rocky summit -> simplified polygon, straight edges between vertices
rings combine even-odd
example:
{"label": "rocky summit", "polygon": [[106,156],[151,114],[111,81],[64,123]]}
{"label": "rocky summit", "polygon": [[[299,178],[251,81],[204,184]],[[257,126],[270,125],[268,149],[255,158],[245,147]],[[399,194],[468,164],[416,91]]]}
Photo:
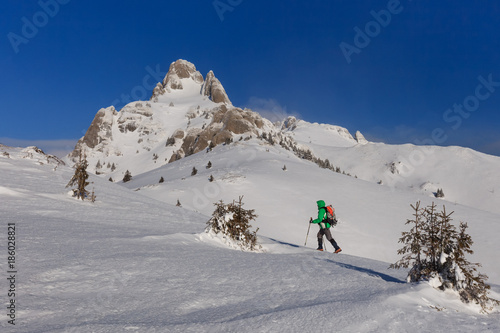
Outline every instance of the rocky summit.
{"label": "rocky summit", "polygon": [[204,79],[193,63],[180,59],[170,65],[169,70],[162,82],[158,82],[149,101],[138,101],[127,104],[119,112],[112,106],[99,110],[84,136],[78,142],[73,151],[68,157],[72,162],[76,162],[81,154],[85,154],[90,163],[90,167],[92,172],[118,177],[127,170],[134,172],[144,172],[209,148],[243,138],[259,137],[264,132],[273,132],[276,128],[272,123],[251,110],[238,108],[233,106],[223,86],[211,69]]}

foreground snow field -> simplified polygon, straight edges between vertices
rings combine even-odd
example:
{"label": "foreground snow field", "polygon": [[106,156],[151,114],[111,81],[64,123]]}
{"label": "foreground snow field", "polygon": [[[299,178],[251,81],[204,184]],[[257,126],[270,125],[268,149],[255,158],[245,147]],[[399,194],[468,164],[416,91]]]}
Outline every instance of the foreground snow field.
{"label": "foreground snow field", "polygon": [[[375,184],[336,174],[256,143],[248,142],[249,146],[237,145],[219,147],[209,154],[197,154],[136,178],[125,187],[91,175],[97,198],[96,203],[82,202],[69,196],[65,187],[73,172],[71,168],[29,158],[19,150],[10,149],[9,157],[0,154],[0,194],[4,244],[7,239],[7,223],[16,224],[16,308],[15,327],[7,322],[7,250],[0,255],[2,302],[5,314],[0,324],[2,332],[362,332],[471,332],[500,331],[500,314],[481,315],[476,307],[462,304],[454,294],[437,291],[425,283],[415,285],[404,283],[406,272],[386,269],[396,257],[397,239],[411,213],[409,204],[430,198],[403,191],[397,192]],[[226,201],[236,199],[238,195],[244,195],[245,208],[254,208],[259,216],[254,224],[263,244],[264,253],[247,253],[228,248],[219,240],[204,233],[205,224],[213,208],[212,203],[221,198]],[[498,252],[499,215],[452,204],[456,220],[467,219],[474,242],[475,260],[483,264],[481,271],[489,275],[493,298],[500,298],[500,270],[496,256]],[[339,255],[315,252],[315,230],[311,229],[307,247],[303,247],[309,216],[314,215],[316,199],[334,202],[341,222],[333,232],[344,251]],[[218,187],[207,187],[207,177],[213,172]],[[212,170],[202,168],[209,158],[215,164]],[[188,176],[194,165],[200,170],[198,176]],[[229,167],[229,157],[241,156]],[[172,206],[178,198],[185,208]],[[160,174],[166,178],[160,187],[158,181]],[[280,170],[286,161],[287,171]]]}

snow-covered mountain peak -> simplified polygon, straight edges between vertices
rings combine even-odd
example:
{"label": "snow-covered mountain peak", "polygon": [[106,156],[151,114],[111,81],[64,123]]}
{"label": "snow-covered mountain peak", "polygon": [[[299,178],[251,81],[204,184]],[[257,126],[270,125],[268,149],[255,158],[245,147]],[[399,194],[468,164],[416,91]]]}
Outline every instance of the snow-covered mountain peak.
{"label": "snow-covered mountain peak", "polygon": [[207,75],[206,81],[196,69],[195,65],[185,60],[178,60],[170,65],[170,69],[162,83],[157,84],[150,101],[138,101],[129,103],[118,112],[112,107],[99,110],[84,137],[80,139],[74,150],[68,157],[72,162],[76,162],[81,152],[85,153],[89,162],[90,170],[98,174],[104,174],[121,179],[125,171],[129,170],[133,174],[145,172],[208,148],[243,138],[257,137],[264,132],[269,133],[274,132],[274,126],[255,112],[233,107],[222,85],[211,70]]}
{"label": "snow-covered mountain peak", "polygon": [[199,84],[203,83],[203,78],[200,72],[196,70],[195,65],[185,60],[179,59],[171,64],[168,72],[166,76],[163,81],[163,84],[167,91],[175,90],[179,89],[180,90],[184,88],[180,79],[191,79],[195,82]]}
{"label": "snow-covered mountain peak", "polygon": [[163,81],[158,83],[154,90],[150,101],[157,102],[172,102],[179,98],[202,99],[206,97],[215,103],[224,103],[230,105],[231,103],[221,83],[215,76],[211,69],[208,73],[205,80],[200,72],[196,69],[195,65],[185,60],[179,59],[171,64],[168,72]]}
{"label": "snow-covered mountain peak", "polygon": [[[200,95],[201,87],[204,81],[201,73],[197,71],[195,65],[185,60],[180,59],[170,64],[168,72],[162,82],[157,83],[157,85],[154,89],[150,101],[157,102],[165,102],[165,95],[169,95],[175,93],[174,95],[196,95]],[[160,101],[160,97],[164,97],[164,98]]]}

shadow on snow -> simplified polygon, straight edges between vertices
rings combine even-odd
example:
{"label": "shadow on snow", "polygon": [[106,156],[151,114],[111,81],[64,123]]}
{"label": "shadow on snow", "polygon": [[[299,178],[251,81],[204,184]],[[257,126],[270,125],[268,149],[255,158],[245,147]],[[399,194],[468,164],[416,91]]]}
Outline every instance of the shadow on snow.
{"label": "shadow on snow", "polygon": [[375,271],[371,269],[361,267],[352,265],[351,264],[341,263],[335,261],[331,259],[326,259],[326,261],[333,263],[338,266],[348,269],[368,274],[368,275],[378,277],[387,282],[406,284],[407,283],[405,280],[401,280],[395,277],[379,272]]}

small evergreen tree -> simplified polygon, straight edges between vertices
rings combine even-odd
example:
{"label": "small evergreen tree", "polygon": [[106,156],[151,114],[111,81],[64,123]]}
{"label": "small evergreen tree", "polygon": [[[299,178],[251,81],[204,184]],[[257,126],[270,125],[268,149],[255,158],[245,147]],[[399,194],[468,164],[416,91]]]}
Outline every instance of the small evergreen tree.
{"label": "small evergreen tree", "polygon": [[79,161],[75,166],[75,173],[71,179],[65,187],[70,187],[76,185],[76,189],[73,190],[78,199],[84,200],[87,196],[89,192],[85,188],[89,183],[87,180],[89,176],[86,170],[88,166],[88,163],[85,156],[82,157],[82,155],[80,152]]}
{"label": "small evergreen tree", "polygon": [[163,183],[164,182],[164,178],[162,176],[159,181],[159,183]]}
{"label": "small evergreen tree", "polygon": [[403,255],[402,259],[389,267],[397,269],[402,267],[405,268],[412,267],[408,275],[408,282],[415,282],[421,280],[421,272],[423,265],[421,257],[423,238],[422,231],[423,227],[422,214],[422,210],[420,207],[420,201],[410,207],[415,211],[413,212],[414,220],[407,219],[406,225],[410,224],[414,226],[407,232],[402,232],[402,236],[399,240],[399,243],[405,244],[402,248],[397,251],[398,255]]}
{"label": "small evergreen tree", "polygon": [[210,175],[209,180],[211,182],[215,181],[214,180],[214,179],[213,175]]}
{"label": "small evergreen tree", "polygon": [[212,164],[210,160],[207,164],[206,169],[210,169],[212,166]]}
{"label": "small evergreen tree", "polygon": [[129,170],[126,170],[124,177],[123,176],[123,181],[124,183],[130,181],[132,178],[132,176]]}
{"label": "small evergreen tree", "polygon": [[197,174],[197,170],[194,166],[191,173],[191,176],[193,176]]}
{"label": "small evergreen tree", "polygon": [[424,222],[423,226],[424,240],[423,254],[426,256],[427,260],[425,267],[421,273],[425,276],[429,276],[433,271],[437,271],[439,268],[439,256],[440,238],[439,234],[440,232],[440,228],[437,217],[436,206],[433,201],[433,204],[424,209]]}
{"label": "small evergreen tree", "polygon": [[94,203],[96,199],[96,197],[95,192],[93,187],[90,197],[91,202]]}
{"label": "small evergreen tree", "polygon": [[177,201],[176,206],[178,207],[182,207],[181,203],[180,202],[178,198]]}
{"label": "small evergreen tree", "polygon": [[247,210],[243,208],[242,196],[240,196],[238,202],[233,202],[230,204],[224,204],[222,200],[214,204],[216,208],[207,224],[206,232],[209,233],[219,234],[224,238],[229,240],[229,242],[234,244],[243,250],[247,250],[254,251],[261,248],[258,244],[256,234],[258,230],[251,232],[250,229],[251,228],[250,221],[254,220],[257,216],[254,212],[254,210]]}
{"label": "small evergreen tree", "polygon": [[443,198],[445,196],[443,190],[444,189],[438,189],[436,193],[435,192],[435,197],[438,198]]}
{"label": "small evergreen tree", "polygon": [[438,288],[442,290],[449,289],[457,291],[462,301],[466,303],[473,302],[480,305],[482,313],[492,310],[494,306],[500,305],[499,301],[489,297],[488,292],[490,286],[486,284],[487,276],[477,272],[478,263],[472,264],[465,258],[465,254],[472,254],[471,246],[473,243],[471,237],[466,233],[467,223],[461,222],[458,233],[455,226],[451,224],[453,212],[447,213],[444,205],[442,211],[437,214],[434,203],[425,209],[420,209],[420,201],[415,206],[411,205],[414,212],[415,220],[410,220],[406,222],[416,224],[409,232],[403,232],[399,242],[406,244],[397,252],[404,257],[394,264],[390,265],[390,268],[413,267],[408,274],[408,281],[415,282],[423,280],[433,280],[439,283]]}
{"label": "small evergreen tree", "polygon": [[491,287],[485,282],[488,278],[488,276],[477,272],[477,268],[482,266],[478,263],[471,263],[465,259],[465,254],[473,254],[471,247],[473,242],[470,236],[465,231],[468,227],[467,223],[461,222],[457,239],[456,248],[454,252],[454,261],[457,266],[455,277],[455,283],[459,292],[462,301],[466,303],[475,302],[481,306],[483,313],[492,310],[494,306],[500,305],[500,301],[493,299],[488,296],[488,292]]}
{"label": "small evergreen tree", "polygon": [[[440,273],[444,279],[445,287],[452,287],[453,285],[452,271],[453,263],[450,257],[454,250],[455,241],[457,237],[456,229],[454,225],[451,224],[451,216],[454,212],[446,213],[446,209],[443,205],[443,210],[437,214],[438,222],[437,222],[439,230],[437,255],[439,255],[437,269],[437,273]],[[447,284],[449,280],[452,284]]]}

